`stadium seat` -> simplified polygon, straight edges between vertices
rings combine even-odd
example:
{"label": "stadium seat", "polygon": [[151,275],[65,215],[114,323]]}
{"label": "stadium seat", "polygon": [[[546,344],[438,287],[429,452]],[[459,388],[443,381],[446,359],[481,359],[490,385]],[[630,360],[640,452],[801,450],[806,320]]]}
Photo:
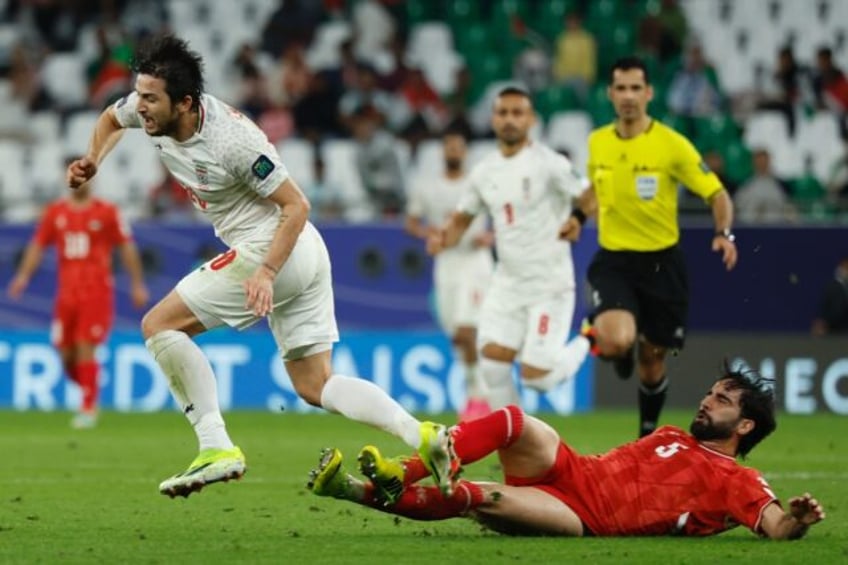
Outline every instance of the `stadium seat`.
{"label": "stadium seat", "polygon": [[822,182],[826,182],[832,166],[844,153],[843,144],[841,140],[836,116],[826,111],[821,111],[813,115],[810,119],[798,121],[798,132],[796,138],[796,151],[803,157],[809,156],[812,160],[812,171],[816,178]]}
{"label": "stadium seat", "polygon": [[451,30],[447,25],[441,22],[422,22],[414,26],[410,32],[410,37],[407,50],[407,54],[413,57],[417,60],[425,60],[427,56],[439,53],[453,53],[453,39]]}
{"label": "stadium seat", "polygon": [[28,185],[36,202],[42,205],[51,200],[65,194],[66,188],[64,175],[65,169],[65,155],[63,147],[57,136],[51,140],[34,144],[25,148],[24,155],[26,169],[29,173]]}
{"label": "stadium seat", "polygon": [[576,9],[577,3],[575,0],[546,0],[540,2],[530,23],[530,27],[550,41],[554,42],[564,28],[564,23],[566,15]]}
{"label": "stadium seat", "polygon": [[546,121],[555,113],[577,109],[580,105],[576,94],[571,88],[556,84],[536,93],[534,97],[534,105]]}
{"label": "stadium seat", "polygon": [[752,175],[752,159],[750,150],[741,142],[736,142],[723,147],[720,151],[725,163],[725,169],[729,178],[735,182],[740,183],[746,181]]}
{"label": "stadium seat", "polygon": [[346,218],[355,222],[367,221],[373,218],[373,213],[356,166],[355,155],[355,142],[348,140],[329,139],[321,145],[320,149],[325,165],[325,174],[327,182],[339,188],[346,208]]}
{"label": "stadium seat", "polygon": [[313,143],[301,139],[289,138],[277,144],[277,149],[283,163],[296,183],[303,188],[309,187],[315,183],[315,170],[314,166],[315,154]]}
{"label": "stadium seat", "polygon": [[414,162],[414,166],[410,172],[410,177],[430,177],[440,175],[444,172],[444,164],[442,144],[441,140],[427,140],[419,144]]}
{"label": "stadium seat", "polygon": [[45,89],[60,108],[71,109],[86,106],[88,97],[88,86],[86,82],[85,61],[75,53],[53,53],[46,57],[41,70],[42,81]]}
{"label": "stadium seat", "polygon": [[62,142],[65,154],[69,156],[74,156],[83,154],[87,148],[100,113],[93,110],[88,110],[74,113],[69,116],[66,122]]}
{"label": "stadium seat", "polygon": [[315,32],[315,36],[306,53],[306,61],[310,68],[316,71],[336,67],[340,63],[339,46],[352,35],[351,25],[344,21],[328,21],[320,25]]}
{"label": "stadium seat", "polygon": [[0,141],[0,163],[4,163],[0,170],[0,216],[4,221],[16,223],[33,221],[37,216],[39,209],[32,196],[26,176],[24,165],[24,151],[21,145],[15,142],[7,141]]}
{"label": "stadium seat", "polygon": [[591,118],[587,113],[580,111],[555,113],[548,124],[546,139],[547,144],[555,150],[567,150],[576,169],[581,172],[585,171],[588,155],[587,140],[593,128]]}

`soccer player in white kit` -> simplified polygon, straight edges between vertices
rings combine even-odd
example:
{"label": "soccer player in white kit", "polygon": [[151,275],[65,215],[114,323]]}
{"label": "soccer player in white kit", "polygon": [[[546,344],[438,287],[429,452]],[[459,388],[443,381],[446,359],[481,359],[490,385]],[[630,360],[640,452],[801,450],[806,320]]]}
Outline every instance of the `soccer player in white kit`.
{"label": "soccer player in white kit", "polygon": [[[476,329],[482,304],[493,270],[494,262],[491,250],[492,234],[487,228],[485,214],[479,214],[456,246],[435,256],[433,277],[438,321],[444,332],[449,336],[454,347],[455,357],[462,366],[466,383],[467,401],[460,413],[460,420],[475,419],[488,414],[490,410],[485,398],[485,390],[476,371],[477,360]],[[431,230],[438,228],[451,216],[467,186],[467,176],[464,166],[467,154],[467,142],[461,133],[448,132],[443,138],[444,171],[437,176],[422,177],[414,183],[407,205],[405,228],[410,235],[426,240]]]}
{"label": "soccer player in white kit", "polygon": [[491,216],[494,228],[497,256],[495,272],[484,302],[478,329],[481,356],[478,369],[486,385],[488,400],[493,409],[518,403],[518,394],[512,379],[512,364],[519,354],[523,384],[546,392],[576,373],[590,349],[590,341],[580,334],[566,344],[575,305],[575,282],[569,241],[578,239],[582,222],[572,213],[572,202],[582,196],[589,184],[573,168],[568,159],[527,136],[535,118],[529,95],[517,87],[507,87],[498,94],[493,107],[492,124],[499,148],[474,167],[470,175],[469,188],[446,224],[428,237],[428,251],[433,254],[456,245],[475,216],[485,211]]}
{"label": "soccer player in white kit", "polygon": [[296,392],[308,403],[388,431],[429,456],[437,483],[449,492],[452,460],[445,427],[416,420],[376,385],[368,381],[331,373],[331,350],[338,337],[335,320],[329,255],[320,234],[307,219],[310,206],[263,132],[244,115],[203,91],[202,59],[181,40],[168,34],[154,39],[135,55],[136,90],[105,110],[97,121],[86,156],[69,164],[66,181],[73,189],[96,175],[98,165],[118,141],[124,127],[142,127],[159,152],[163,163],[189,193],[196,207],[210,218],[218,237],[231,249],[194,270],[144,316],[141,324],[146,346],[169,381],[170,389],[198,436],[199,453],[186,470],[159,484],[161,494],[186,496],[210,483],[241,477],[246,469],[244,454],[230,440],[218,403],[215,378],[209,362],[191,338],[207,330],[226,325],[242,329],[266,317]]}

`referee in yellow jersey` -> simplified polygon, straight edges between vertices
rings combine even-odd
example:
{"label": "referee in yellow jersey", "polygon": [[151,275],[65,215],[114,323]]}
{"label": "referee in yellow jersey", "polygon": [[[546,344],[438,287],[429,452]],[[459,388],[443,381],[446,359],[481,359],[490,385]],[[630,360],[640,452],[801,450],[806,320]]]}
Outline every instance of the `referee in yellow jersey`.
{"label": "referee in yellow jersey", "polygon": [[687,272],[679,245],[678,206],[678,183],[698,195],[711,207],[715,228],[712,250],[719,253],[728,271],[737,263],[737,251],[731,229],[733,216],[732,200],[718,178],[704,163],[698,152],[685,137],[649,116],[646,109],[654,94],[645,64],[636,57],[619,59],[612,68],[608,95],[618,116],[614,123],[597,129],[590,135],[588,173],[592,186],[575,215],[581,225],[587,215],[597,213],[600,249],[589,266],[588,279],[592,287],[593,311],[592,327],[585,332],[595,341],[596,354],[614,361],[616,372],[621,378],[629,378],[633,370],[635,349],[639,378],[640,437],[655,430],[666,395],[667,384],[665,358],[668,351],[683,348],[688,310],[688,289]]}

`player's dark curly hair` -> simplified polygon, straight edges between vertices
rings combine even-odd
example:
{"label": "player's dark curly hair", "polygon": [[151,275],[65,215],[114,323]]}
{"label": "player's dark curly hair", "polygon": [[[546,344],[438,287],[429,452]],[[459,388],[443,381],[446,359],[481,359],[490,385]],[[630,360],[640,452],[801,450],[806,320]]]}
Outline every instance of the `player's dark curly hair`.
{"label": "player's dark curly hair", "polygon": [[738,452],[743,458],[761,441],[776,429],[774,386],[774,380],[764,377],[754,370],[746,367],[733,368],[727,359],[725,360],[718,380],[729,380],[728,389],[740,390],[741,417],[754,421],[755,425],[753,430],[741,438],[738,448]]}
{"label": "player's dark curly hair", "polygon": [[172,102],[179,102],[186,96],[192,96],[192,110],[198,109],[200,96],[204,89],[203,68],[203,62],[201,56],[189,48],[187,42],[172,35],[167,34],[153,37],[138,48],[133,60],[133,69],[136,73],[149,75],[162,79],[165,83],[165,89]]}

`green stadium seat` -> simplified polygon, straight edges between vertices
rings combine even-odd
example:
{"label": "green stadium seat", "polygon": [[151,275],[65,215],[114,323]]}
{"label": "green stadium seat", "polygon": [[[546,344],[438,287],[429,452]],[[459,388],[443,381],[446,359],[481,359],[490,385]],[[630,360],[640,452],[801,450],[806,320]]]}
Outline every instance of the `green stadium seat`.
{"label": "green stadium seat", "polygon": [[741,137],[739,128],[731,116],[727,114],[719,114],[711,117],[695,119],[695,139],[693,140],[698,147],[702,149],[719,149],[724,146],[731,143],[739,142]]}
{"label": "green stadium seat", "polygon": [[475,0],[449,0],[444,2],[445,14],[445,18],[454,31],[457,36],[464,32],[466,26],[471,23],[481,21],[480,15],[478,9],[478,2]]}
{"label": "green stadium seat", "polygon": [[405,15],[407,23],[411,26],[424,21],[439,20],[439,15],[436,3],[429,0],[406,0],[405,5]]}
{"label": "green stadium seat", "polygon": [[555,113],[572,110],[580,108],[580,103],[576,94],[571,88],[559,85],[553,85],[535,94],[534,104],[536,109],[546,121]]}
{"label": "green stadium seat", "polygon": [[542,2],[537,6],[536,10],[531,19],[531,26],[533,30],[545,37],[549,41],[554,42],[564,28],[564,21],[567,14],[575,10],[578,3],[574,0],[548,0]]}
{"label": "green stadium seat", "polygon": [[752,160],[751,153],[747,147],[741,142],[727,144],[720,152],[725,162],[725,169],[728,177],[735,182],[741,183],[749,179],[752,174]]}
{"label": "green stadium seat", "polygon": [[607,96],[607,87],[605,83],[598,83],[591,90],[587,104],[587,111],[591,114],[594,125],[598,127],[608,124],[615,119],[615,113],[612,105]]}
{"label": "green stadium seat", "polygon": [[458,52],[465,57],[467,64],[472,65],[474,59],[483,55],[490,50],[490,45],[489,30],[485,23],[481,22],[469,22],[461,34],[454,32],[454,38]]}

